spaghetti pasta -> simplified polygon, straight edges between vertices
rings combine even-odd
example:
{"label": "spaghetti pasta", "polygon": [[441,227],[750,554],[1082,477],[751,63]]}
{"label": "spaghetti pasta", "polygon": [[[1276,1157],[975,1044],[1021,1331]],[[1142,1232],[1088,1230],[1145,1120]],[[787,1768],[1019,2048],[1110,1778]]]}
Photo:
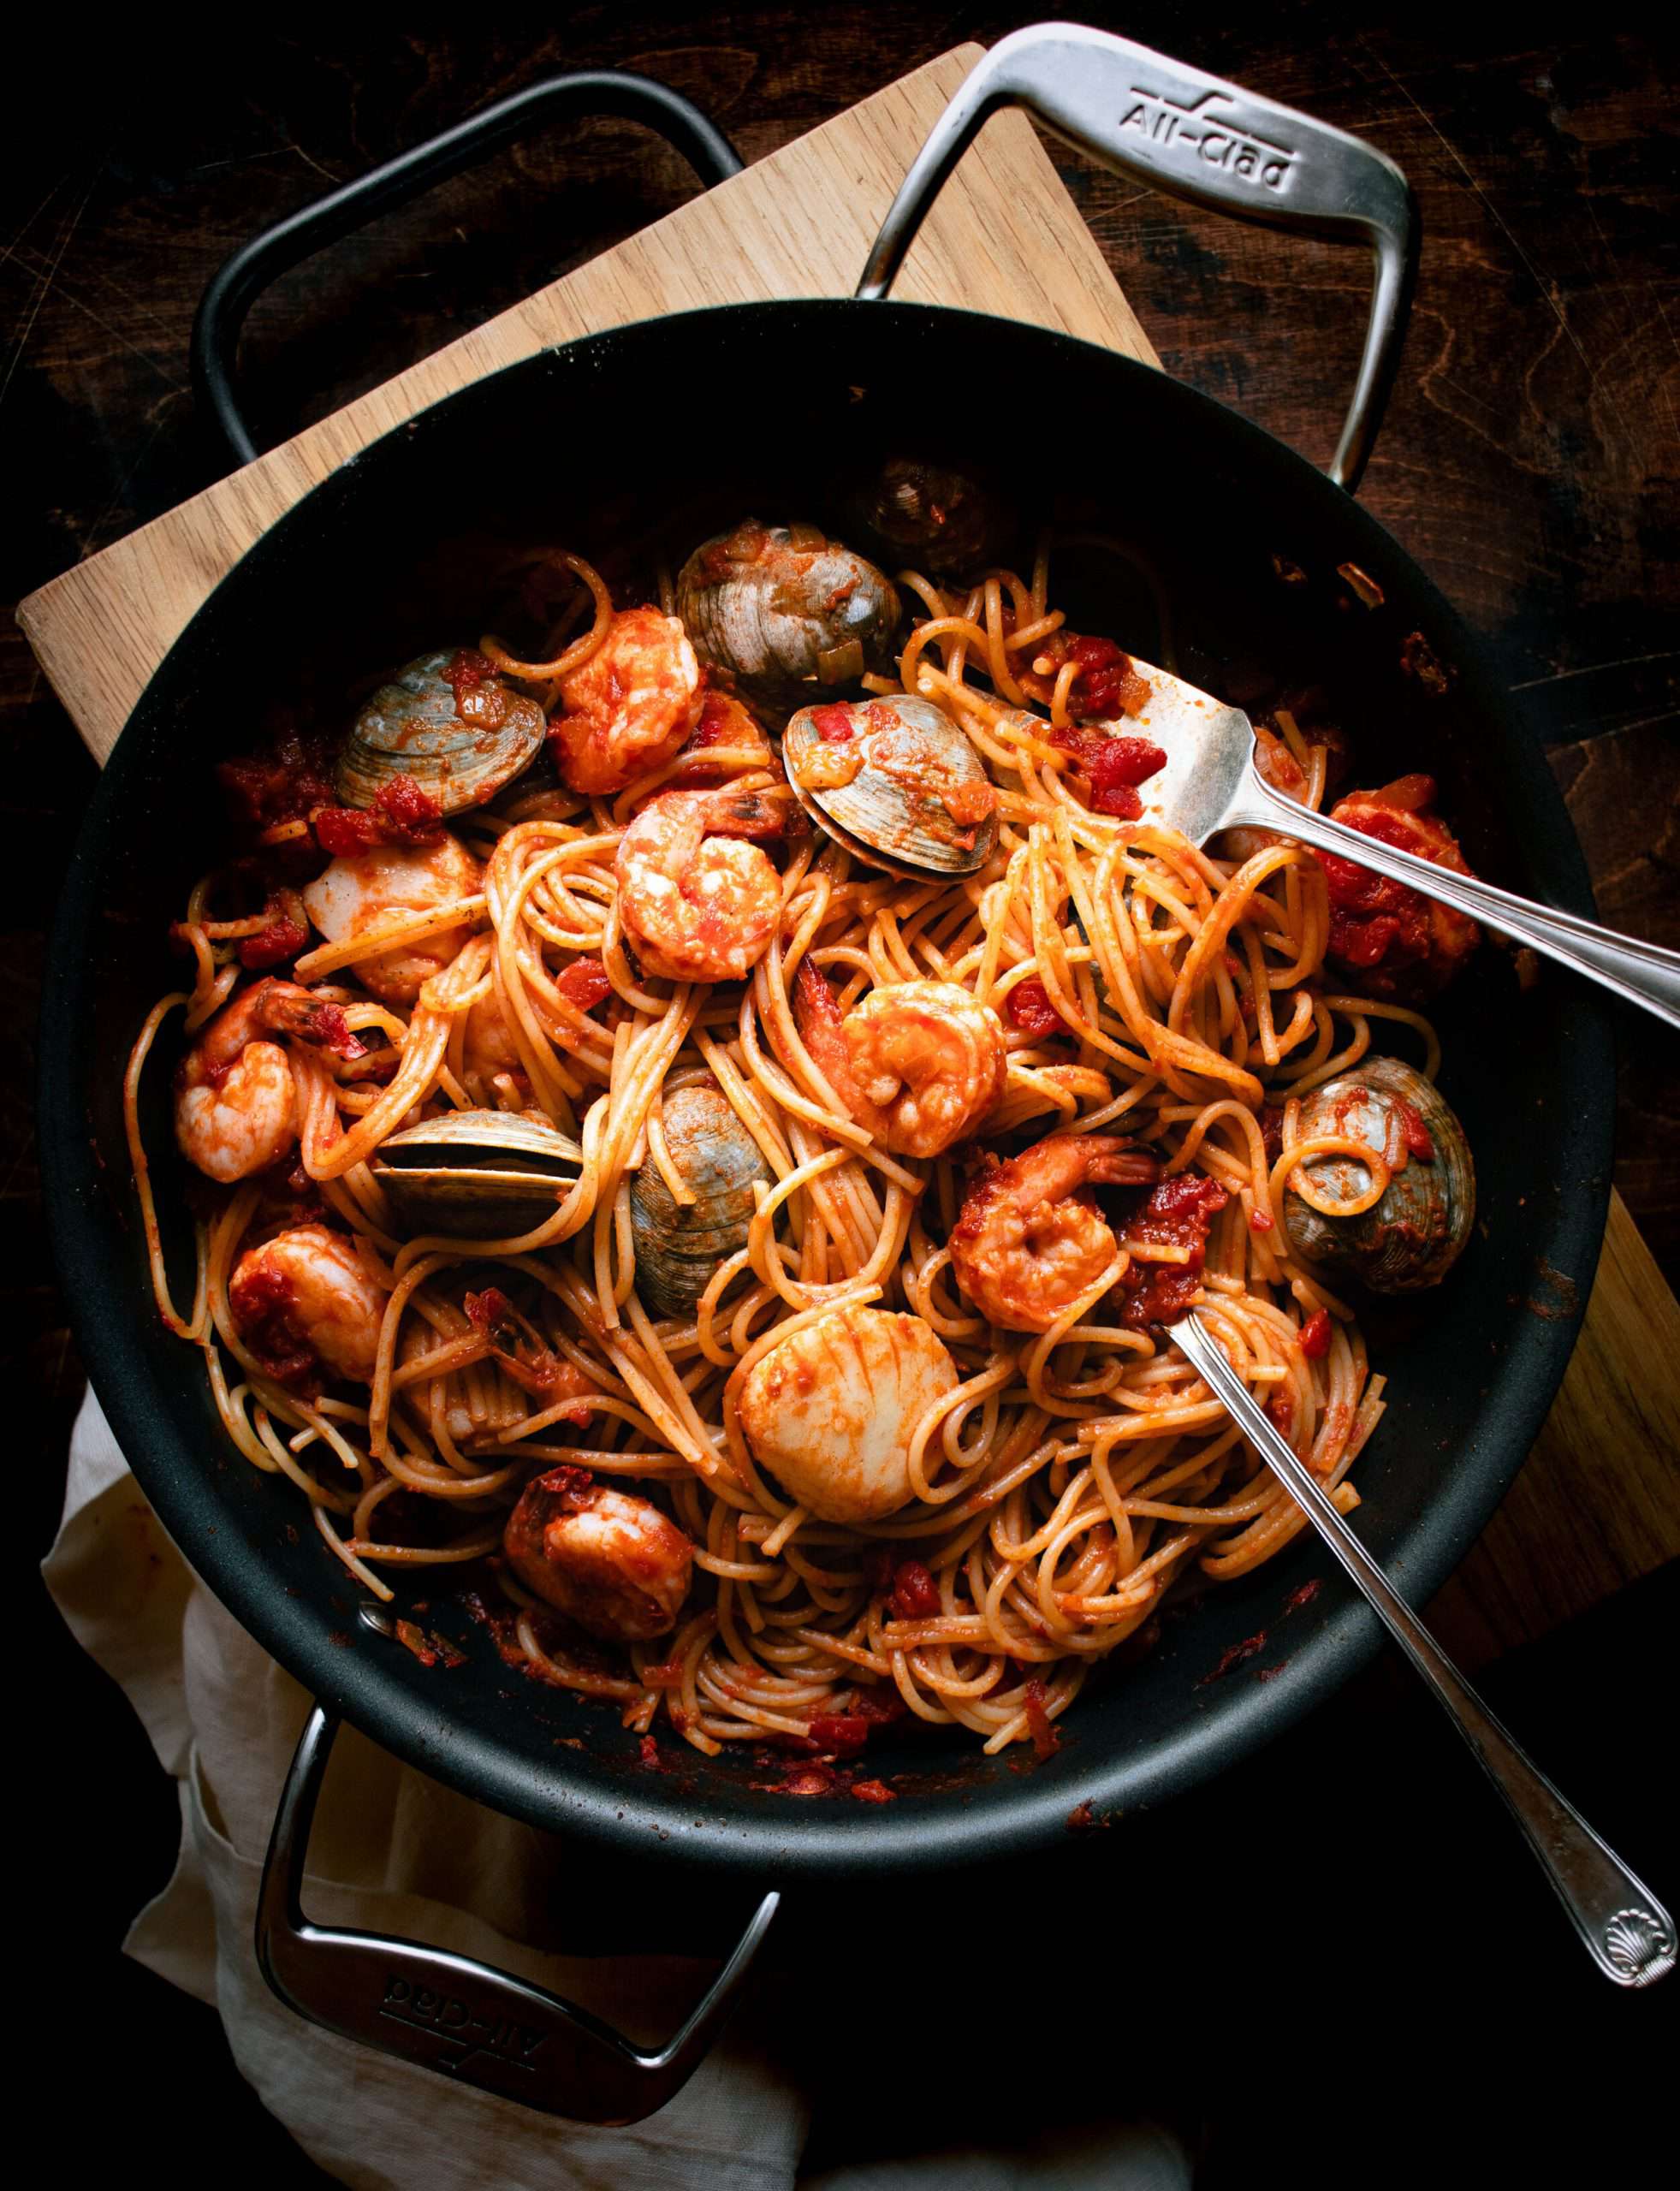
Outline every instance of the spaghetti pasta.
{"label": "spaghetti pasta", "polygon": [[[492,1614],[504,1652],[542,1679],[614,1701],[640,1734],[668,1724],[700,1750],[768,1739],[844,1757],[885,1717],[957,1725],[988,1749],[1048,1743],[1092,1668],[1148,1626],[1179,1577],[1238,1577],[1282,1549],[1304,1519],[1163,1333],[1192,1298],[1267,1410],[1345,1511],[1357,1501],[1348,1474],[1382,1409],[1351,1309],[1291,1249],[1278,1213],[1304,1160],[1346,1144],[1300,1134],[1297,1101],[1397,1024],[1436,1050],[1427,1021],[1399,1004],[1363,1000],[1324,967],[1332,917],[1321,864],[1283,839],[1226,858],[1094,798],[1074,725],[1082,663],[1049,600],[1048,549],[1028,579],[998,568],[954,591],[915,570],[895,580],[916,615],[891,679],[865,689],[935,701],[971,739],[996,795],[996,846],[978,872],[906,882],[810,833],[743,844],[727,816],[787,798],[778,759],[739,707],[718,742],[641,739],[645,766],[616,791],[521,781],[453,822],[477,882],[442,905],[390,905],[362,929],[297,956],[294,974],[339,1039],[264,1021],[295,1084],[294,1152],[228,1187],[199,1233],[193,1307],[171,1300],[140,1127],[140,1077],[175,1006],[200,1042],[266,931],[217,871],[195,888],[182,925],[194,986],[162,999],[136,1041],[124,1097],[159,1309],[203,1355],[217,1414],[246,1461],[297,1486],[333,1556],[382,1599],[402,1574],[498,1556]],[[886,1512],[840,1520],[776,1477],[751,1429],[767,1380],[870,1318],[911,1320],[952,1369],[919,1394],[893,1457],[905,1487]],[[651,798],[687,798],[703,783],[719,872],[771,876],[769,931],[745,979],[713,983],[651,973],[619,852]],[[428,1230],[402,1217],[383,1150],[405,1121],[491,1111],[537,1113],[579,1152],[542,1222],[512,1232]],[[751,1159],[740,1225],[684,1314],[653,1316],[637,1286],[637,1182],[644,1167],[680,1215],[698,1199],[665,1123],[673,1093],[702,1081],[727,1103]],[[543,1594],[537,1497],[574,1517],[594,1482],[650,1505],[684,1547],[681,1609],[649,1630],[590,1622],[586,1586]],[[264,1246],[312,1225],[353,1244],[379,1305],[365,1386],[325,1375]],[[610,642],[614,611],[599,574],[566,554],[582,591],[548,654],[527,660],[487,639],[483,656],[544,699]],[[838,1449],[876,1434],[899,1372],[890,1365],[861,1398],[830,1377],[826,1436]],[[403,995],[358,977],[371,955],[443,937],[452,953]],[[876,1024],[906,983],[929,994],[909,1065]],[[867,1080],[893,1073],[951,1076],[905,1125]],[[1310,801],[1324,796],[1327,756],[1291,715],[1279,731]],[[312,853],[314,814],[266,816],[271,857]],[[702,917],[680,874],[668,917]],[[675,620],[641,609],[643,645]],[[916,1122],[951,1117],[960,1142]]]}

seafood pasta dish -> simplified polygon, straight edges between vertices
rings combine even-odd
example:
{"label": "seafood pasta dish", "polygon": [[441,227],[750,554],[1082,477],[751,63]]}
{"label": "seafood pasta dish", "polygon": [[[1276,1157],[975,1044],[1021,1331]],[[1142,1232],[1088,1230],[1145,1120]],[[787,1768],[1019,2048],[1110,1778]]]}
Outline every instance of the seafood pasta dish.
{"label": "seafood pasta dish", "polygon": [[[463,1588],[506,1659],[537,1679],[608,1701],[644,1743],[777,1743],[820,1772],[905,1715],[1046,1755],[1087,1676],[1128,1642],[1145,1649],[1167,1591],[1244,1576],[1291,1541],[1305,1520],[1170,1341],[1190,1304],[1342,1511],[1382,1402],[1356,1318],[1361,1289],[1403,1293],[1439,1280],[1470,1231],[1475,1190],[1462,1131],[1434,1087],[1439,1047],[1422,1009],[1478,943],[1472,924],[1413,892],[1267,831],[1232,831],[1200,848],[1150,817],[1151,684],[1115,637],[1072,631],[1057,604],[1058,538],[1023,528],[978,472],[904,457],[852,484],[820,527],[775,510],[661,549],[589,538],[508,557],[427,652],[278,721],[218,768],[227,816],[169,938],[182,975],[147,1017],[128,1064],[125,1116],[159,1312],[201,1359],[225,1431],[250,1466],[289,1477],[335,1557],[424,1654],[436,1644],[409,1616]],[[1307,692],[1282,699],[1257,722],[1261,770],[1280,792],[1434,860],[1463,867],[1430,779],[1356,766],[1357,733]]]}

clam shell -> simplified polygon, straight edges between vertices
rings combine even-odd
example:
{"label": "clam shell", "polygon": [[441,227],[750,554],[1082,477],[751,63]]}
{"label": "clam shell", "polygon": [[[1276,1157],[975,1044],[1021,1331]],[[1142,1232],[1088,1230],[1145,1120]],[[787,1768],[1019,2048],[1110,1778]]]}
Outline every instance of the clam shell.
{"label": "clam shell", "polygon": [[413,1232],[436,1232],[456,1238],[503,1238],[531,1231],[553,1215],[561,1193],[579,1175],[583,1157],[579,1146],[537,1114],[466,1110],[425,1120],[386,1138],[371,1167],[405,1226]]}
{"label": "clam shell", "polygon": [[[1289,1241],[1301,1256],[1327,1268],[1356,1277],[1373,1291],[1389,1295],[1420,1290],[1439,1283],[1463,1249],[1474,1222],[1475,1200],[1473,1162],[1461,1125],[1430,1082],[1398,1059],[1373,1057],[1311,1092],[1303,1101],[1298,1126],[1302,1138],[1333,1133],[1359,1141],[1377,1153],[1400,1147],[1399,1104],[1410,1105],[1428,1133],[1434,1152],[1432,1161],[1408,1155],[1376,1205],[1359,1216],[1327,1217],[1287,1185],[1280,1215]],[[1330,1202],[1352,1202],[1370,1191],[1374,1173],[1351,1156],[1324,1155],[1301,1167],[1314,1191]]]}
{"label": "clam shell", "polygon": [[484,803],[522,771],[542,749],[548,725],[537,702],[513,692],[500,678],[488,677],[467,699],[468,716],[460,715],[454,690],[442,674],[457,650],[445,649],[413,660],[370,698],[359,712],[336,762],[335,787],[344,804],[366,809],[395,775],[409,776],[448,816]]}
{"label": "clam shell", "polygon": [[908,563],[936,574],[954,575],[1001,561],[1012,525],[1008,510],[975,467],[965,463],[945,464],[906,455],[890,456],[846,500],[871,545],[882,548],[889,569]]}
{"label": "clam shell", "polygon": [[663,1134],[674,1166],[697,1198],[692,1206],[680,1205],[650,1159],[639,1168],[631,1181],[630,1208],[638,1294],[656,1316],[689,1316],[719,1264],[743,1247],[755,1208],[753,1182],[770,1180],[770,1170],[757,1145],[716,1085],[698,1081],[667,1093],[661,1109]]}
{"label": "clam shell", "polygon": [[[842,705],[852,726],[852,739],[833,744],[822,739],[809,707],[793,715],[783,736],[783,757],[790,784],[807,812],[838,841],[870,864],[913,880],[972,874],[986,865],[995,846],[999,825],[995,810],[977,822],[959,823],[945,802],[991,787],[978,754],[958,724],[930,700],[895,694],[864,702],[828,704],[822,710]],[[849,781],[837,785],[825,781],[832,756],[860,753],[863,764]]]}
{"label": "clam shell", "polygon": [[686,561],[676,580],[676,609],[700,657],[771,721],[772,727],[811,694],[810,686],[843,690],[867,671],[884,669],[901,613],[896,589],[876,567],[812,528],[769,527],[751,520],[701,545]]}

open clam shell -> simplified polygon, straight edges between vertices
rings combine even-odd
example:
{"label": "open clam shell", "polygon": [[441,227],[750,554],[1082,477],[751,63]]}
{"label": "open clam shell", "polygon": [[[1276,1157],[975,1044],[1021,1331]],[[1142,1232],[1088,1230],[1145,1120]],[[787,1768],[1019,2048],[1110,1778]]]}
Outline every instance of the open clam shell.
{"label": "open clam shell", "polygon": [[530,1232],[553,1216],[559,1201],[580,1173],[583,1155],[578,1144],[537,1114],[478,1110],[445,1113],[389,1136],[372,1161],[371,1170],[410,1233],[436,1232],[456,1238],[501,1239]]}
{"label": "open clam shell", "polygon": [[689,1316],[720,1263],[744,1246],[756,1206],[752,1185],[772,1176],[763,1154],[721,1090],[707,1082],[695,1082],[665,1094],[662,1107],[662,1126],[668,1153],[680,1176],[697,1198],[691,1206],[680,1204],[653,1161],[645,1161],[631,1179],[630,1209],[638,1294],[656,1316]]}
{"label": "open clam shell", "polygon": [[1311,1091],[1303,1101],[1298,1128],[1302,1139],[1333,1135],[1362,1143],[1388,1162],[1391,1179],[1380,1201],[1362,1214],[1339,1217],[1318,1209],[1296,1187],[1303,1179],[1315,1198],[1333,1204],[1356,1204],[1375,1184],[1373,1172],[1352,1155],[1327,1155],[1308,1160],[1291,1174],[1283,1196],[1282,1224],[1292,1247],[1308,1260],[1358,1279],[1373,1291],[1395,1295],[1438,1284],[1465,1246],[1475,1218],[1475,1196],[1473,1163],[1463,1127],[1432,1084],[1401,1060],[1378,1055]]}
{"label": "open clam shell", "polygon": [[444,674],[457,659],[457,650],[443,650],[417,657],[399,671],[365,703],[337,758],[335,787],[346,805],[366,809],[395,775],[410,777],[448,816],[484,803],[525,769],[542,749],[548,725],[537,702],[517,692],[492,674],[453,682]]}
{"label": "open clam shell", "polygon": [[971,874],[984,867],[995,847],[998,828],[995,794],[977,752],[962,729],[933,702],[905,694],[859,702],[828,704],[799,710],[787,725],[781,751],[789,781],[805,811],[836,840],[870,864],[916,881]]}
{"label": "open clam shell", "polygon": [[872,564],[810,525],[768,526],[750,520],[697,549],[680,569],[676,584],[676,608],[699,656],[776,727],[787,712],[811,697],[811,685],[839,691],[854,684],[866,672],[884,670],[901,614],[899,597],[890,580]]}

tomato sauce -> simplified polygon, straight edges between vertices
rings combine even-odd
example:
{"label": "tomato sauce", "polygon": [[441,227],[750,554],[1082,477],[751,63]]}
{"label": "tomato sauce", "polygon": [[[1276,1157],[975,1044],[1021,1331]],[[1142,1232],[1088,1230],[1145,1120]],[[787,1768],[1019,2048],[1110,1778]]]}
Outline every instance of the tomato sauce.
{"label": "tomato sauce", "polygon": [[939,1589],[927,1566],[913,1559],[899,1564],[893,1574],[893,1586],[887,1606],[894,1618],[905,1621],[927,1620],[937,1618],[941,1609]]}
{"label": "tomato sauce", "polygon": [[1004,1018],[1010,1028],[1036,1039],[1048,1035],[1060,1028],[1063,1023],[1051,1001],[1045,983],[1031,976],[1012,989],[1004,1001]]}
{"label": "tomato sauce", "polygon": [[1025,1705],[1029,1731],[1036,1758],[1042,1763],[1055,1754],[1060,1746],[1061,1737],[1046,1707],[1045,1693],[1042,1681],[1035,1677],[1026,1683]]}
{"label": "tomato sauce", "polygon": [[1328,1353],[1332,1333],[1332,1321],[1327,1310],[1320,1309],[1311,1315],[1300,1328],[1300,1345],[1302,1352],[1309,1360],[1321,1359]]}
{"label": "tomato sauce", "polygon": [[1159,1263],[1134,1261],[1119,1284],[1124,1300],[1120,1320],[1127,1328],[1139,1330],[1174,1321],[1188,1309],[1200,1290],[1208,1232],[1213,1216],[1226,1207],[1230,1196],[1223,1185],[1191,1169],[1158,1182],[1125,1231],[1125,1238],[1188,1250],[1187,1262]]}
{"label": "tomato sauce", "polygon": [[851,740],[854,733],[849,709],[840,704],[830,704],[812,709],[810,720],[819,739],[828,743],[844,743]]}
{"label": "tomato sauce", "polygon": [[242,1341],[269,1375],[289,1390],[310,1395],[320,1387],[320,1363],[312,1348],[299,1338],[290,1321],[296,1297],[292,1282],[284,1272],[260,1256],[249,1266],[236,1272],[229,1290],[229,1306]]}
{"label": "tomato sauce", "polygon": [[348,856],[380,846],[420,847],[438,842],[443,835],[442,808],[412,777],[397,775],[383,786],[369,810],[325,805],[312,814],[312,825],[319,847],[333,857]]}
{"label": "tomato sauce", "polygon": [[442,678],[454,694],[458,713],[465,695],[480,687],[495,677],[494,667],[482,653],[472,649],[462,649],[456,651],[443,668]]}
{"label": "tomato sauce", "polygon": [[583,1012],[589,1012],[611,992],[611,983],[600,961],[592,958],[581,958],[575,960],[561,973],[555,983],[558,992]]}
{"label": "tomato sauce", "polygon": [[256,934],[240,941],[237,954],[242,965],[252,970],[267,970],[289,960],[303,950],[308,940],[308,929],[295,917],[293,909],[298,902],[293,898],[271,893],[264,908],[269,925]]}
{"label": "tomato sauce", "polygon": [[1072,725],[1051,732],[1050,745],[1073,756],[1090,782],[1092,810],[1125,819],[1137,819],[1144,810],[1136,788],[1166,765],[1167,752],[1149,739],[1128,734],[1114,735],[1083,726]]}
{"label": "tomato sauce", "polygon": [[1109,719],[1124,715],[1137,716],[1151,697],[1151,686],[1136,668],[1130,656],[1113,639],[1071,632],[1064,628],[1048,635],[1036,648],[1030,671],[1020,678],[1023,688],[1046,703],[1051,699],[1059,672],[1070,660],[1079,665],[1067,697],[1070,709],[1080,714]]}
{"label": "tomato sauce", "polygon": [[335,796],[332,781],[333,760],[330,743],[324,737],[306,736],[289,726],[280,733],[267,752],[237,757],[217,764],[216,775],[228,798],[235,822],[254,835],[288,822],[306,819],[314,808],[332,803]]}

